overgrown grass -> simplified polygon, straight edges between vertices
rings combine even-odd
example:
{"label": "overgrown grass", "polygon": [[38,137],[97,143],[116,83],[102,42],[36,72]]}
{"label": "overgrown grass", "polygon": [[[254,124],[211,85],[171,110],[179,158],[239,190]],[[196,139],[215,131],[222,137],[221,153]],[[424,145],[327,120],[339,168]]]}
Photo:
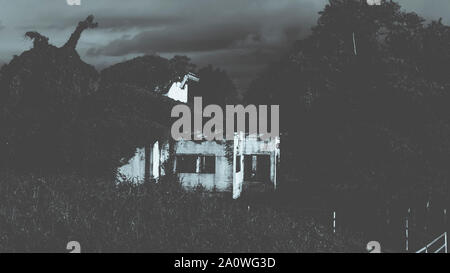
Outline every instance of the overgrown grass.
{"label": "overgrown grass", "polygon": [[241,200],[231,200],[231,197],[207,194],[201,190],[186,192],[175,182],[163,181],[141,185],[125,184],[117,186],[110,181],[99,179],[88,180],[75,176],[41,176],[1,174],[0,179],[0,252],[66,252],[66,243],[73,240],[79,241],[83,252],[333,252],[358,251],[344,239],[334,235],[312,216],[293,215],[285,211],[267,206],[253,206],[249,209],[248,204]]}

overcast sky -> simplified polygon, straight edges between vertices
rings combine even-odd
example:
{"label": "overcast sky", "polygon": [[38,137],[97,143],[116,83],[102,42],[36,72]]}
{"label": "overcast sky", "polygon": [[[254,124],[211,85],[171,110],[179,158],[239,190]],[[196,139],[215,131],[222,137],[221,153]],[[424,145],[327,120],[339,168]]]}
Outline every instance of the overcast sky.
{"label": "overcast sky", "polygon": [[[49,37],[52,44],[61,46],[68,38],[78,22],[90,14],[94,15],[99,25],[98,29],[86,31],[83,35],[77,49],[85,61],[101,68],[139,55],[155,53],[168,57],[178,54],[187,55],[199,66],[210,64],[226,69],[241,89],[245,88],[247,84],[268,62],[276,57],[286,44],[305,36],[317,18],[317,12],[323,8],[327,0],[82,0],[82,6],[68,6],[65,0],[0,0],[0,63],[8,62],[14,54],[18,54],[31,47],[31,42],[25,39],[23,35],[26,31],[35,30]],[[416,12],[428,18],[436,18],[443,17],[444,22],[450,24],[450,0],[399,0],[404,9]]]}

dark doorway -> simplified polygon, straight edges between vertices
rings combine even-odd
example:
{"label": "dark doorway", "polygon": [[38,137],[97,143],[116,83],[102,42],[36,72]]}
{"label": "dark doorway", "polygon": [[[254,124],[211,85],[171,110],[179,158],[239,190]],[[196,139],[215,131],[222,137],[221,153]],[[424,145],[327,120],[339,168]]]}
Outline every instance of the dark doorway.
{"label": "dark doorway", "polygon": [[244,180],[247,181],[270,182],[270,155],[244,155]]}

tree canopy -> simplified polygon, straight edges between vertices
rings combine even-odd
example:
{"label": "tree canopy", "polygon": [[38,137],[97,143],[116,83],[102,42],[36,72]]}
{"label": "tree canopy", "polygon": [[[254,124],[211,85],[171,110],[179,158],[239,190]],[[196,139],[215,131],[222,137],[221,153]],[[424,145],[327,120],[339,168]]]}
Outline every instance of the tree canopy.
{"label": "tree canopy", "polygon": [[284,134],[282,140],[283,154],[283,167],[287,173],[295,173],[304,180],[314,183],[357,185],[363,187],[384,188],[398,192],[413,191],[419,187],[426,193],[432,186],[437,191],[448,187],[449,174],[446,165],[449,161],[450,113],[448,109],[450,102],[450,78],[448,74],[450,66],[450,28],[438,20],[427,23],[425,19],[414,13],[403,11],[398,3],[384,0],[380,6],[368,6],[365,1],[349,0],[330,0],[320,15],[317,23],[308,37],[299,41],[276,62],[272,63],[251,85],[246,95],[246,102],[266,104],[280,104],[280,127]]}

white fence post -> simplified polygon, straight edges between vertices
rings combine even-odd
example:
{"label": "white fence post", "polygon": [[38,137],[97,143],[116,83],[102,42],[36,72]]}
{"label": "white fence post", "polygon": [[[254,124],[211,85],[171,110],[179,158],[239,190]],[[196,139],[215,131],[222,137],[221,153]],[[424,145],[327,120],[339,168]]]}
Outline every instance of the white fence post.
{"label": "white fence post", "polygon": [[447,254],[448,253],[447,238],[447,233],[446,231],[444,236],[445,244],[445,253]]}
{"label": "white fence post", "polygon": [[447,218],[447,209],[444,209],[443,213],[444,211],[444,227],[446,231],[447,228],[447,223],[448,225]]}
{"label": "white fence post", "polygon": [[336,232],[336,211],[333,211],[333,234],[337,233]]}
{"label": "white fence post", "polygon": [[409,222],[410,208],[408,208],[408,213],[406,217],[405,224],[405,249],[407,253],[409,250]]}

